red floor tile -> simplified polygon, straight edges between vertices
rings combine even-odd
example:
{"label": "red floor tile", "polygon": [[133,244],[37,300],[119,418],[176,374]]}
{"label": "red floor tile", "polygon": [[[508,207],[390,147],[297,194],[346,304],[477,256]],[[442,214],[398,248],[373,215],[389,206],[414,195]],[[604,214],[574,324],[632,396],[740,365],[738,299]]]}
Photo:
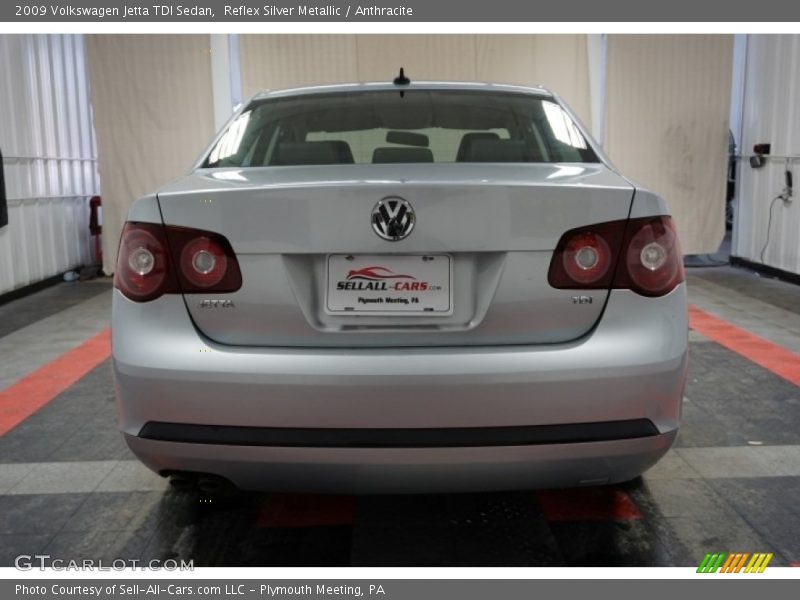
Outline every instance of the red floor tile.
{"label": "red floor tile", "polygon": [[717,343],[794,384],[800,387],[800,356],[784,348],[757,336],[726,321],[690,305],[689,309],[690,327],[694,330]]}
{"label": "red floor tile", "polygon": [[265,503],[257,519],[257,527],[305,527],[353,525],[354,498],[350,496],[326,495],[272,494]]}
{"label": "red floor tile", "polygon": [[105,330],[41,367],[0,392],[0,436],[5,434],[53,399],[84,376],[110,355],[110,329]]}
{"label": "red floor tile", "polygon": [[636,519],[640,519],[642,515],[629,495],[623,491],[609,487],[595,487],[558,490],[551,490],[539,492],[537,496],[548,521],[600,521],[609,520],[620,521]]}

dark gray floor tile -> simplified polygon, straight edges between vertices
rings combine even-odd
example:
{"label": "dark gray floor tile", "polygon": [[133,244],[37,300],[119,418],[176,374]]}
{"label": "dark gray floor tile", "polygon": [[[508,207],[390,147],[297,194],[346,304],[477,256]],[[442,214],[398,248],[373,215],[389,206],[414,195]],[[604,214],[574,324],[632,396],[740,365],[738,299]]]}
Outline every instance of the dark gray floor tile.
{"label": "dark gray floor tile", "polygon": [[742,446],[751,441],[759,441],[766,445],[800,444],[800,388],[738,355],[714,343],[692,343],[691,347],[689,373],[686,392],[690,401],[685,404],[678,447]]}
{"label": "dark gray floor tile", "polygon": [[214,536],[200,528],[195,546],[198,550],[195,556],[195,566],[290,566],[344,567],[350,565],[352,528],[348,526],[331,526],[333,527],[275,528],[251,529],[237,540]]}
{"label": "dark gray floor tile", "polygon": [[62,446],[77,432],[76,428],[61,427],[58,431],[51,431],[44,425],[26,421],[5,435],[0,437],[0,462],[9,463],[51,462],[58,449]]}
{"label": "dark gray floor tile", "polygon": [[126,444],[122,435],[117,429],[115,424],[109,424],[95,432],[82,429],[63,443],[57,450],[57,461],[72,461],[129,460],[134,458]]}
{"label": "dark gray floor tile", "polygon": [[787,282],[761,275],[748,269],[732,267],[691,270],[687,278],[690,287],[694,278],[702,279],[729,289],[738,293],[800,315],[800,303],[798,303],[798,286]]}
{"label": "dark gray floor tile", "polygon": [[657,520],[662,518],[700,516],[719,517],[732,516],[736,514],[734,508],[703,479],[686,479],[678,482],[673,480],[651,480],[643,481],[640,486],[630,489],[629,494],[641,512],[649,519]]}
{"label": "dark gray floor tile", "polygon": [[53,560],[58,559],[66,562],[87,560],[102,561],[104,566],[109,566],[118,559],[127,560],[138,556],[146,545],[152,535],[152,531],[109,531],[96,530],[83,532],[65,531],[55,534],[46,548],[45,553],[50,555]]}
{"label": "dark gray floor tile", "polygon": [[[800,564],[800,514],[778,515],[766,513],[753,513],[745,514],[745,519],[750,527],[758,533],[768,547],[779,553],[778,557],[774,560],[774,564],[786,566],[793,563]],[[758,550],[763,552],[772,550]]]}
{"label": "dark gray floor tile", "polygon": [[113,532],[141,530],[154,531],[162,518],[160,511],[163,493],[159,492],[130,492],[122,493],[96,492],[89,495],[85,502],[71,515],[62,528],[62,532],[91,532],[100,531]]}
{"label": "dark gray floor tile", "polygon": [[[358,521],[354,524],[351,557],[351,566],[368,567],[388,566],[399,567],[437,567],[454,565],[455,543],[456,529],[442,522],[421,525],[417,523],[404,523],[401,517],[400,523],[382,521],[366,524]],[[478,557],[472,557],[476,564]]]}
{"label": "dark gray floor tile", "polygon": [[11,567],[15,566],[15,559],[21,555],[27,555],[31,557],[44,554],[47,547],[54,534],[50,533],[38,533],[34,534],[26,533],[18,533],[14,534],[0,534],[0,567]]}
{"label": "dark gray floor tile", "polygon": [[533,493],[518,492],[514,493],[362,497],[357,501],[353,538],[352,564],[362,566],[518,566],[561,564],[558,548]]}
{"label": "dark gray floor tile", "polygon": [[51,495],[28,495],[0,496],[0,533],[15,534],[32,534],[57,533],[87,498],[88,494],[53,494]]}
{"label": "dark gray floor tile", "polygon": [[[775,517],[776,520],[785,522],[793,532],[793,536],[800,539],[800,484],[800,477],[766,477],[762,478],[732,478],[707,480],[709,485],[721,496],[741,515],[746,519],[753,517]],[[789,515],[793,515],[794,519],[783,518]]]}
{"label": "dark gray floor tile", "polygon": [[112,287],[111,278],[103,280],[68,283],[60,283],[25,297],[0,305],[0,338],[22,328],[80,303],[99,294],[104,293]]}
{"label": "dark gray floor tile", "polygon": [[670,566],[673,558],[668,549],[641,519],[627,521],[600,521],[562,522],[550,524],[565,566]]}

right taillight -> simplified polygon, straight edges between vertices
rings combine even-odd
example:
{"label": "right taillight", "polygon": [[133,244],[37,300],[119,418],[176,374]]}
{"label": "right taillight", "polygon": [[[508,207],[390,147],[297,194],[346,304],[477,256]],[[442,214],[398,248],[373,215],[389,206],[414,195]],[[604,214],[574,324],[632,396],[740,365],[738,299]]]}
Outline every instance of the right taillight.
{"label": "right taillight", "polygon": [[224,250],[218,243],[205,236],[201,236],[192,240],[182,248],[180,260],[181,272],[192,284],[204,289],[209,289],[219,284],[225,276],[227,269],[227,258]]}
{"label": "right taillight", "polygon": [[682,256],[671,217],[659,216],[602,223],[569,231],[560,239],[554,252],[547,278],[551,286],[560,289],[630,289],[644,296],[660,296],[672,291],[684,278]]}
{"label": "right taillight", "polygon": [[208,292],[223,293],[235,292],[241,287],[242,279],[238,261],[228,240],[222,235],[210,232],[175,226],[166,226],[166,230],[177,271],[179,285],[184,293],[204,293]]}
{"label": "right taillight", "polygon": [[170,293],[227,293],[236,291],[241,287],[242,279],[237,259],[228,241],[222,236],[216,233],[175,226],[166,226],[150,223],[127,222],[123,229],[113,284],[129,299],[139,302],[146,302]]}

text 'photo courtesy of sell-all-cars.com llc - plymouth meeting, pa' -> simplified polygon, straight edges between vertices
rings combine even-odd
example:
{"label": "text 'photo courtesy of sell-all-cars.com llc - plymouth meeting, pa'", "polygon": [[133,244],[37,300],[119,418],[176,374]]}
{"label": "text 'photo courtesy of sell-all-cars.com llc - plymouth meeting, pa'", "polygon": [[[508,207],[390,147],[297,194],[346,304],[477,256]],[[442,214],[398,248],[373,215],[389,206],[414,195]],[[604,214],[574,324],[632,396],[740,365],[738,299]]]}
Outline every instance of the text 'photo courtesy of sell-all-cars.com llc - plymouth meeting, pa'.
{"label": "text 'photo courtesy of sell-all-cars.com llc - plymouth meeting, pa'", "polygon": [[665,201],[620,175],[561,99],[547,89],[476,83],[411,82],[402,72],[393,82],[323,86],[259,94],[233,116],[188,175],[135,202],[122,232],[113,299],[113,362],[121,428],[136,457],[161,475],[214,482],[243,489],[365,493],[512,489],[602,484],[633,480],[667,452],[678,431],[687,365],[687,303],[681,252]]}

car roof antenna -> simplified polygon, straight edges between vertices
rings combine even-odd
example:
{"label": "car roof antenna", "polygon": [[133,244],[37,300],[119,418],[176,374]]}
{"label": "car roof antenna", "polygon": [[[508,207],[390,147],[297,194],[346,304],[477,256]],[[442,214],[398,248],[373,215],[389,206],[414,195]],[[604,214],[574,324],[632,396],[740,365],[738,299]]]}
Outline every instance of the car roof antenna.
{"label": "car roof antenna", "polygon": [[[399,86],[406,86],[410,84],[411,80],[405,76],[404,69],[405,68],[401,67],[399,73],[398,77],[394,78],[393,84]],[[404,97],[404,91],[401,89],[400,94],[401,98]]]}

